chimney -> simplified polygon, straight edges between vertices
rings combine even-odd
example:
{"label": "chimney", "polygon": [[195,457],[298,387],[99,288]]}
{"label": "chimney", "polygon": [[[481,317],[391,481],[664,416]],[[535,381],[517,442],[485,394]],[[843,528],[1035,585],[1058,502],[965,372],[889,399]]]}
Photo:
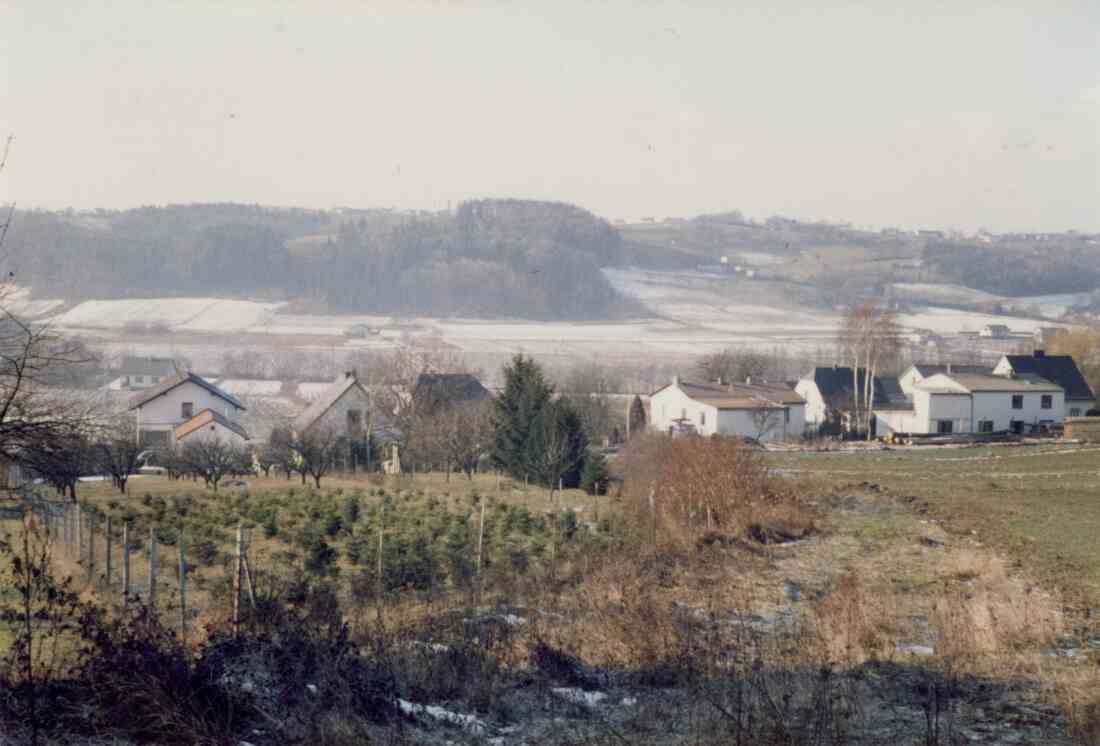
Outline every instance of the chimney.
{"label": "chimney", "polygon": [[345,371],[344,375],[346,379],[353,379],[357,378],[357,373],[355,369]]}
{"label": "chimney", "polygon": [[946,365],[946,373],[949,375],[953,374],[952,373],[952,363],[948,362]]}
{"label": "chimney", "polygon": [[1041,349],[1035,349],[1033,354],[1034,358],[1045,358],[1045,350]]}

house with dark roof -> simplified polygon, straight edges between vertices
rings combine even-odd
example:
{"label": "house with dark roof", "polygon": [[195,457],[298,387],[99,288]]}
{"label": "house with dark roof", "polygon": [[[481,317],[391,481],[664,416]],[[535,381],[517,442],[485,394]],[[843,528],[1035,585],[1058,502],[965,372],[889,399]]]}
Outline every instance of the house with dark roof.
{"label": "house with dark roof", "polygon": [[672,382],[652,394],[649,403],[649,428],[668,434],[735,435],[754,438],[763,441],[801,437],[805,429],[805,400],[787,385],[748,380],[744,383],[706,382],[689,381],[674,377]]}
{"label": "house with dark roof", "polygon": [[[856,374],[850,366],[825,366],[815,368],[798,381],[794,389],[806,400],[806,417],[807,429],[822,432],[843,432],[848,431],[857,391],[863,392],[868,373],[861,367]],[[872,390],[872,408],[898,406],[904,406],[907,398],[900,385],[898,378],[889,376],[874,376]]]}
{"label": "house with dark roof", "polygon": [[430,373],[424,372],[419,375],[411,396],[414,411],[421,414],[429,413],[441,407],[456,404],[478,403],[490,398],[490,393],[475,376],[467,373]]}
{"label": "house with dark roof", "polygon": [[235,446],[244,446],[249,438],[248,434],[240,424],[211,409],[205,409],[187,421],[177,426],[173,431],[174,439],[177,447],[185,446],[189,443],[216,439],[223,443]]}
{"label": "house with dark roof", "polygon": [[993,369],[994,375],[1015,377],[1028,376],[1036,376],[1052,381],[1064,389],[1064,417],[1083,416],[1096,405],[1096,395],[1082,374],[1073,358],[1068,355],[1048,355],[1042,350],[1035,350],[1032,354],[1004,355]]}
{"label": "house with dark roof", "polygon": [[172,448],[175,444],[175,429],[205,410],[216,412],[229,421],[235,421],[246,408],[238,399],[191,372],[170,377],[154,387],[141,391],[130,399],[129,409],[136,414],[136,427],[138,442],[146,445]]}
{"label": "house with dark roof", "polygon": [[369,427],[370,397],[368,390],[359,380],[355,371],[347,371],[315,399],[294,421],[292,425],[294,432],[301,434],[315,428],[330,428],[340,435],[355,438],[365,436]]}
{"label": "house with dark roof", "polygon": [[1064,389],[1056,383],[1031,374],[1014,377],[995,375],[990,372],[972,373],[944,372],[934,374],[914,384],[911,397],[906,404],[875,408],[875,432],[880,436],[895,434],[988,434],[1003,432],[1022,434],[1045,429],[1062,423],[1064,418]]}

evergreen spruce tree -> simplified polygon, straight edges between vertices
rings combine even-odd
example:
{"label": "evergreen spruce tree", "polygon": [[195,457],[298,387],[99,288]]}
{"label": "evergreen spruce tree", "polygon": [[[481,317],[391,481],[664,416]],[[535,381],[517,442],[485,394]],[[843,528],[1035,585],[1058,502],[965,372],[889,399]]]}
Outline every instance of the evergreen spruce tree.
{"label": "evergreen spruce tree", "polygon": [[631,435],[644,431],[647,423],[646,412],[642,401],[638,395],[635,395],[630,407],[629,414],[629,426],[628,430]]}
{"label": "evergreen spruce tree", "polygon": [[577,487],[580,483],[584,457],[589,442],[581,418],[568,399],[560,399],[551,402],[542,408],[538,421],[532,430],[529,442],[528,462],[531,466],[531,472],[542,484],[555,488],[560,480],[565,487]]}
{"label": "evergreen spruce tree", "polygon": [[602,454],[589,450],[585,456],[580,485],[581,489],[591,495],[600,495],[606,493],[609,474],[605,460]]}
{"label": "evergreen spruce tree", "polygon": [[550,402],[553,389],[546,381],[541,368],[530,358],[519,353],[504,369],[505,386],[503,392],[495,401],[495,427],[493,455],[493,464],[518,480],[535,474],[535,465],[531,460],[531,438],[543,410]]}

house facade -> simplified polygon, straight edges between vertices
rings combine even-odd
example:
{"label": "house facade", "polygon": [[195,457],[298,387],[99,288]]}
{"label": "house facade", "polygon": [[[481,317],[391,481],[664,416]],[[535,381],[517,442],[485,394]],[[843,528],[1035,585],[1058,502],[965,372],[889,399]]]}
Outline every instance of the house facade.
{"label": "house facade", "polygon": [[[838,366],[816,367],[796,383],[795,390],[806,402],[806,429],[813,433],[832,433],[836,434],[850,430],[851,414],[854,406],[856,386],[862,392],[866,384],[866,370],[861,368],[854,374],[852,367]],[[874,407],[888,406],[895,402],[903,402],[906,398],[897,378],[886,376],[875,376],[872,388],[872,402]]]}
{"label": "house facade", "polygon": [[175,429],[208,409],[231,421],[235,421],[247,408],[238,400],[192,372],[174,376],[149,389],[142,391],[132,399],[129,408],[136,416],[136,437],[140,444],[156,447],[175,447]]}
{"label": "house facade", "polygon": [[1000,376],[1038,376],[1061,386],[1065,391],[1064,417],[1075,417],[1084,416],[1096,406],[1096,395],[1080,371],[1072,357],[1068,355],[1048,355],[1042,350],[1036,350],[1030,355],[1004,355],[993,369],[993,373]]}
{"label": "house facade", "polygon": [[210,409],[206,409],[196,415],[186,422],[176,427],[173,432],[176,447],[184,447],[190,443],[215,440],[236,447],[243,447],[248,442],[248,434],[241,425]]}
{"label": "house facade", "polygon": [[732,384],[689,382],[675,377],[671,383],[651,395],[649,405],[649,428],[666,434],[735,435],[754,438],[763,441],[779,441],[803,436],[805,429],[805,400],[787,386],[758,383]]}
{"label": "house facade", "polygon": [[347,371],[310,404],[294,421],[292,425],[294,432],[301,434],[313,428],[323,428],[330,429],[342,436],[353,438],[365,437],[369,428],[370,396],[368,391],[359,380],[355,371]]}
{"label": "house facade", "polygon": [[914,384],[911,398],[906,402],[875,408],[876,434],[882,436],[893,434],[985,434],[999,432],[1027,433],[1039,428],[1061,424],[1064,419],[1064,390],[1056,384],[1038,377],[1020,377],[1012,378],[985,373],[945,373],[934,374]]}
{"label": "house facade", "polygon": [[905,397],[911,397],[915,386],[927,378],[937,374],[985,374],[991,372],[987,366],[975,365],[937,364],[914,363],[907,368],[898,379],[899,386]]}

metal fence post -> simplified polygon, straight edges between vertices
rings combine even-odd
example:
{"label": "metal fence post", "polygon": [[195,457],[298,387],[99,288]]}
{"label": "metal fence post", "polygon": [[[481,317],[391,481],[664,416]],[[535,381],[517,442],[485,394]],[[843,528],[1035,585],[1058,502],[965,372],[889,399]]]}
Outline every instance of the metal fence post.
{"label": "metal fence post", "polygon": [[88,555],[87,578],[88,584],[92,584],[95,580],[95,568],[96,562],[95,539],[96,519],[95,512],[89,514],[88,521]]}

